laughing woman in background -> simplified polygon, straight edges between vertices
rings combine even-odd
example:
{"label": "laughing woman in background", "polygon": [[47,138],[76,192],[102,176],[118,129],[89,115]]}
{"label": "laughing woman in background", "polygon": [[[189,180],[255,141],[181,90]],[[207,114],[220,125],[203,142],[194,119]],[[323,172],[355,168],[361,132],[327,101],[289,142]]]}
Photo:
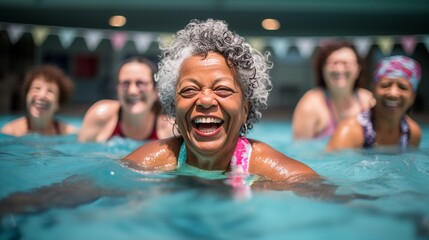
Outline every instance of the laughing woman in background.
{"label": "laughing woman in background", "polygon": [[26,116],[17,119],[5,125],[1,130],[2,133],[17,136],[21,136],[32,133],[44,135],[63,135],[77,133],[77,129],[71,125],[60,121],[55,118],[55,114],[60,108],[60,106],[67,102],[72,92],[74,87],[72,82],[59,67],[51,65],[44,65],[35,68],[28,72],[25,79],[23,87],[27,112]]}
{"label": "laughing woman in background", "polygon": [[358,87],[358,83],[362,80],[362,71],[363,65],[361,60],[353,45],[348,42],[342,41],[334,41],[326,44],[317,51],[314,60],[314,69],[317,87],[308,91],[299,101],[294,111],[292,120],[293,136],[294,139],[312,139],[328,137],[332,135],[340,120],[356,115],[372,106],[373,102],[372,94],[368,90]]}

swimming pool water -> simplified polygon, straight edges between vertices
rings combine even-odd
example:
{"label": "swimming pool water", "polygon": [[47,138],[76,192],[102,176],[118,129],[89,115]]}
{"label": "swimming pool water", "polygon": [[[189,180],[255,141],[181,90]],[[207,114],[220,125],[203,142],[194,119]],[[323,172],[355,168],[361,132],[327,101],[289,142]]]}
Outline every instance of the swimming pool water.
{"label": "swimming pool water", "polygon": [[[296,142],[291,141],[290,122],[263,121],[257,125],[248,136],[266,142],[287,155],[306,163],[337,187],[335,196],[358,196],[347,201],[338,201],[334,198],[322,198],[303,196],[294,191],[252,190],[243,198],[223,180],[208,180],[196,172],[194,176],[160,173],[144,173],[131,170],[120,163],[119,159],[139,146],[142,142],[116,138],[104,144],[76,142],[76,135],[53,137],[31,135],[18,138],[0,134],[0,239],[232,239],[429,239],[429,125],[423,125],[423,140],[419,150],[384,149],[371,151],[349,150],[330,154],[322,152],[327,140]],[[65,118],[79,127],[81,118]],[[39,208],[24,208],[30,200]],[[0,117],[0,127],[11,118]]]}

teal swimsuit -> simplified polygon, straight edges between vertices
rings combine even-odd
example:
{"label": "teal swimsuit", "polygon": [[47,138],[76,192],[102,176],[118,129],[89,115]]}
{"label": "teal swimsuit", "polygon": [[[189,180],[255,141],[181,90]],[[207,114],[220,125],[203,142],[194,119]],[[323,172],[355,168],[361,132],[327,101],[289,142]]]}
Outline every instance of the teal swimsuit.
{"label": "teal swimsuit", "polygon": [[[252,151],[252,146],[250,142],[244,137],[240,137],[237,142],[236,148],[232,157],[230,164],[231,171],[227,174],[227,178],[226,182],[234,188],[238,192],[241,197],[248,197],[250,193],[250,185],[257,179],[257,175],[251,175],[249,172],[249,164]],[[187,155],[186,154],[186,146],[184,141],[180,148],[177,167],[177,170],[183,173],[194,171],[196,168],[186,164]],[[220,179],[225,178],[224,171],[206,171],[198,169],[200,171],[204,171],[204,177],[212,179]]]}

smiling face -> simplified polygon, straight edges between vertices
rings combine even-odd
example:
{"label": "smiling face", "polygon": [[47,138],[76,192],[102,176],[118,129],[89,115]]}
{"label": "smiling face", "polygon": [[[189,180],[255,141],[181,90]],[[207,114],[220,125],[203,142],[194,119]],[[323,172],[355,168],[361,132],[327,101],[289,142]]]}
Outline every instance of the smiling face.
{"label": "smiling face", "polygon": [[59,88],[57,84],[53,82],[49,82],[45,80],[45,78],[40,76],[35,78],[32,82],[29,88],[28,92],[26,96],[26,104],[28,112],[30,117],[35,118],[51,118],[54,114],[59,108]]}
{"label": "smiling face", "polygon": [[234,73],[229,67],[224,57],[217,53],[209,53],[206,58],[200,55],[192,56],[185,60],[182,64],[176,88],[176,122],[182,135],[191,151],[195,154],[210,156],[217,154],[223,154],[235,148],[235,144],[239,136],[240,129],[247,119],[248,108],[248,104],[245,100],[239,84],[235,79]]}
{"label": "smiling face", "polygon": [[349,90],[353,89],[353,87],[359,75],[360,69],[357,61],[357,57],[353,50],[349,48],[341,48],[331,53],[327,59],[323,69],[323,74],[326,84],[328,88],[333,90],[340,89],[345,89]]}
{"label": "smiling face", "polygon": [[383,116],[399,118],[403,116],[406,112],[412,105],[415,99],[415,94],[413,90],[412,86],[408,80],[404,78],[400,77],[384,77],[375,83],[373,92],[375,98],[377,102],[376,109],[381,112]]}
{"label": "smiling face", "polygon": [[152,107],[153,103],[157,100],[157,93],[154,86],[152,72],[150,68],[145,64],[137,62],[131,62],[122,66],[119,72],[118,77],[118,83],[117,90],[118,98],[121,104],[121,107],[126,111],[132,113],[137,114]]}

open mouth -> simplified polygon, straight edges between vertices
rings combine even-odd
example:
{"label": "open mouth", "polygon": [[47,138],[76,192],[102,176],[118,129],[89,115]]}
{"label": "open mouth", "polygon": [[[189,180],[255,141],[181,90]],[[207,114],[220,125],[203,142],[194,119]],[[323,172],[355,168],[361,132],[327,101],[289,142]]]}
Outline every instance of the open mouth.
{"label": "open mouth", "polygon": [[207,134],[212,133],[219,129],[223,124],[224,121],[220,119],[212,117],[198,117],[194,119],[193,118],[192,123],[193,127],[199,131],[199,132]]}
{"label": "open mouth", "polygon": [[389,107],[397,107],[401,104],[400,103],[399,101],[389,100],[384,100],[383,103],[384,106]]}
{"label": "open mouth", "polygon": [[139,102],[144,102],[146,101],[146,97],[144,96],[140,96],[142,97],[130,97],[126,98],[126,103],[129,104],[135,104]]}
{"label": "open mouth", "polygon": [[35,100],[37,101],[34,101],[33,105],[39,109],[44,110],[48,109],[49,107],[49,103],[45,101]]}

